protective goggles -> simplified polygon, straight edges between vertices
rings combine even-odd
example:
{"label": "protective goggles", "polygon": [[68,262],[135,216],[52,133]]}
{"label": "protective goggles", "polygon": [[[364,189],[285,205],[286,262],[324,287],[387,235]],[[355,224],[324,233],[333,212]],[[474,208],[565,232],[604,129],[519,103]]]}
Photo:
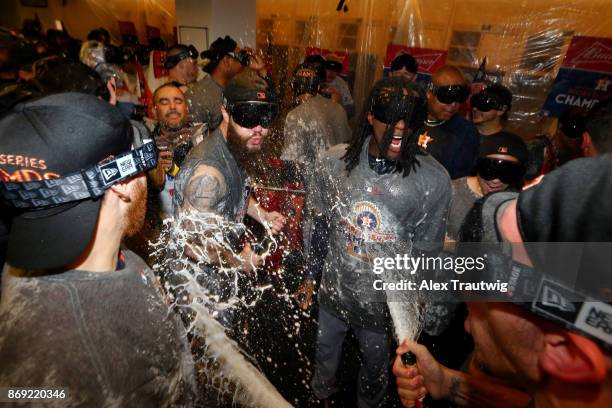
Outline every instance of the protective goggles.
{"label": "protective goggles", "polygon": [[396,95],[382,93],[374,102],[371,112],[378,121],[388,125],[404,120],[408,127],[415,130],[419,127],[426,114],[426,103],[424,99],[410,94],[410,89],[408,95]]}
{"label": "protective goggles", "polygon": [[83,170],[69,174],[63,178],[26,182],[6,182],[0,183],[0,197],[13,207],[22,209],[54,207],[65,203],[101,197],[109,187],[147,170],[154,168],[157,163],[157,150],[154,143],[150,139],[135,149],[117,156],[112,159]]}
{"label": "protective goggles", "polygon": [[492,110],[502,111],[506,111],[509,107],[496,99],[496,98],[486,94],[486,91],[484,91],[479,93],[472,96],[470,100],[470,106],[482,112],[488,112]]}
{"label": "protective goggles", "polygon": [[461,103],[466,102],[470,92],[469,86],[461,85],[437,86],[430,82],[429,88],[436,97],[440,103],[444,104]]}
{"label": "protective goggles", "polygon": [[477,164],[477,172],[480,177],[486,180],[491,180],[498,179],[506,184],[514,183],[520,181],[524,175],[525,171],[524,165],[520,163],[511,162],[507,160],[484,158],[479,158]]}
{"label": "protective goggles", "polygon": [[250,101],[235,104],[229,109],[231,117],[235,123],[244,128],[253,128],[259,125],[265,128],[270,128],[278,113],[278,105],[274,103],[257,101]]}
{"label": "protective goggles", "polygon": [[174,67],[179,64],[183,60],[189,58],[194,59],[194,60],[198,58],[198,52],[196,48],[191,44],[186,50],[181,51],[177,54],[167,57],[164,65],[166,69],[170,69]]}

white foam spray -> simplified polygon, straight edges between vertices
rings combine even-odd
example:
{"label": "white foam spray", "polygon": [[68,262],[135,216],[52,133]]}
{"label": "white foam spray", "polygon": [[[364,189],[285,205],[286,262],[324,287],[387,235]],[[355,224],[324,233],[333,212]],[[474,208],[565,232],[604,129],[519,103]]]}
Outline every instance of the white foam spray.
{"label": "white foam spray", "polygon": [[[176,221],[167,220],[159,241],[150,244],[154,250],[152,256],[160,260],[152,267],[161,276],[171,271],[180,283],[166,281],[165,285],[173,301],[172,307],[189,315],[190,326],[187,331],[195,334],[206,342],[202,347],[203,359],[213,364],[206,364],[206,372],[207,382],[217,388],[220,396],[231,393],[233,403],[251,407],[291,407],[264,375],[246,358],[244,353],[236,342],[228,337],[225,327],[213,317],[239,305],[251,306],[270,285],[255,288],[256,299],[248,301],[239,296],[238,281],[240,271],[227,267],[220,267],[214,273],[225,274],[235,287],[229,299],[221,300],[218,296],[207,291],[196,279],[203,272],[197,263],[217,264],[203,247],[214,245],[238,255],[232,251],[232,246],[227,239],[228,234],[238,234],[245,229],[241,224],[231,223],[219,216],[211,214],[184,213]],[[185,256],[183,252],[185,245],[189,245],[197,257],[197,262]]]}

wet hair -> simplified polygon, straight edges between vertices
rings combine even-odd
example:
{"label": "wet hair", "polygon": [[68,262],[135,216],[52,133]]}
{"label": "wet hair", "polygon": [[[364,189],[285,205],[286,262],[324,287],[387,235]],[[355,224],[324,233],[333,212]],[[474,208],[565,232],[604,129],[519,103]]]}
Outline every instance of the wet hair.
{"label": "wet hair", "polygon": [[608,100],[600,102],[588,113],[585,127],[591,138],[593,144],[599,153],[605,153],[612,152],[612,99],[608,99]]}
{"label": "wet hair", "polygon": [[153,101],[155,102],[158,92],[163,88],[170,87],[178,89],[181,93],[182,95],[183,93],[181,89],[183,85],[177,81],[170,81],[161,85],[157,88],[156,89],[153,94]]}
{"label": "wet hair", "polygon": [[167,49],[167,54],[168,56],[172,56],[177,55],[184,51],[188,51],[189,49],[187,45],[181,44],[176,44]]}
{"label": "wet hair", "polygon": [[[419,165],[417,155],[427,155],[418,146],[416,142],[417,132],[425,119],[427,110],[425,100],[420,92],[418,87],[403,77],[388,77],[377,82],[370,92],[365,105],[358,119],[357,124],[353,132],[353,136],[346,153],[342,158],[346,164],[346,170],[350,172],[358,165],[364,143],[370,136],[374,137],[373,129],[368,120],[368,114],[376,110],[384,109],[390,112],[391,122],[387,127],[384,134],[382,146],[380,146],[381,152],[386,152],[390,146],[395,126],[399,120],[404,119],[406,123],[399,157],[396,162],[395,172],[402,172],[404,178]],[[404,118],[400,117],[401,109],[404,106],[408,108],[408,117]],[[411,129],[413,134],[408,136]]]}
{"label": "wet hair", "polygon": [[396,71],[401,69],[405,67],[407,71],[411,72],[416,74],[418,70],[418,64],[416,60],[412,55],[406,53],[398,56],[394,58],[392,62],[390,67],[391,71]]}
{"label": "wet hair", "polygon": [[219,37],[211,44],[209,49],[202,52],[200,58],[210,60],[203,68],[204,72],[212,74],[221,61],[228,53],[232,52],[236,49],[237,45],[236,41],[231,38],[231,37],[226,35],[224,38]]}

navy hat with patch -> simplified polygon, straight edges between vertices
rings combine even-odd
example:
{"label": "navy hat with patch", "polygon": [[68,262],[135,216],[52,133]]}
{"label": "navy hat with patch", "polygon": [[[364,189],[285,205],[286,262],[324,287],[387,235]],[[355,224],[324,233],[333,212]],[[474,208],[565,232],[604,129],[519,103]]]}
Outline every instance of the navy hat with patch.
{"label": "navy hat with patch", "polygon": [[519,160],[523,164],[527,162],[529,155],[526,143],[519,136],[509,132],[502,131],[492,135],[483,137],[482,136],[479,151],[479,157],[485,157],[488,155],[500,154],[512,156]]}
{"label": "navy hat with patch", "polygon": [[[84,171],[111,157],[130,151],[134,140],[132,125],[115,107],[93,96],[79,93],[65,93],[53,95],[18,105],[0,121],[0,183],[6,195],[6,186],[24,186],[27,190],[20,192],[26,201],[29,195],[40,194],[40,190],[35,192],[38,183],[45,180],[49,183]],[[29,269],[52,269],[65,266],[76,260],[89,244],[96,226],[102,197],[84,199],[70,198],[72,186],[66,185],[63,192],[69,198],[57,205],[51,205],[41,196],[30,200],[27,207],[16,209],[9,238],[7,261],[12,266]],[[32,191],[27,191],[28,185],[32,186]],[[49,188],[50,195],[55,193]]]}

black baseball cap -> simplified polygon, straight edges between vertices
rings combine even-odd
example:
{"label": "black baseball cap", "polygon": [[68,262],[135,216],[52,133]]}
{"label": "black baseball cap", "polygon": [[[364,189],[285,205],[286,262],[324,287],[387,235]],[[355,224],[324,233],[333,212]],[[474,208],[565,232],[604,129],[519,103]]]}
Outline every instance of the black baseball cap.
{"label": "black baseball cap", "polygon": [[224,90],[224,96],[229,106],[244,102],[260,102],[277,103],[277,98],[274,90],[266,80],[260,76],[253,70],[249,68],[245,68],[228,82]]}
{"label": "black baseball cap", "polygon": [[[60,93],[18,105],[0,121],[0,181],[27,183],[28,181],[51,180],[90,168],[104,160],[130,150],[134,139],[132,125],[115,107],[93,96],[79,93]],[[7,262],[14,267],[39,270],[60,268],[76,260],[88,246],[96,228],[102,197],[71,202],[48,208],[34,208],[18,211],[13,221],[8,243]]]}
{"label": "black baseball cap", "polygon": [[495,134],[488,136],[481,137],[481,142],[479,150],[479,157],[483,158],[489,155],[498,154],[508,155],[516,158],[523,164],[527,162],[529,156],[527,146],[520,136],[506,131],[502,131]]}

